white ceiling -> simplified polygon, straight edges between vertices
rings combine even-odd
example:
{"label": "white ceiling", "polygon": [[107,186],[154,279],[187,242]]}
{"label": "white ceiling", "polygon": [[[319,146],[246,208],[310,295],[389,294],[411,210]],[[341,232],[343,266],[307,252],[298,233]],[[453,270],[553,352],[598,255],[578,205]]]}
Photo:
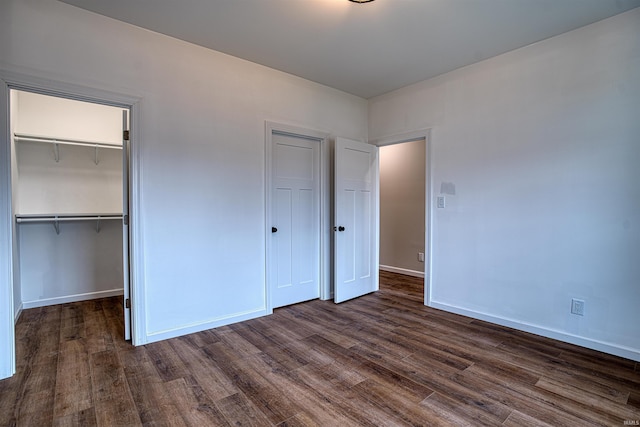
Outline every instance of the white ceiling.
{"label": "white ceiling", "polygon": [[352,3],[346,0],[61,0],[66,3],[289,73],[363,97],[369,98],[562,33],[640,6],[640,0],[379,0],[364,4]]}

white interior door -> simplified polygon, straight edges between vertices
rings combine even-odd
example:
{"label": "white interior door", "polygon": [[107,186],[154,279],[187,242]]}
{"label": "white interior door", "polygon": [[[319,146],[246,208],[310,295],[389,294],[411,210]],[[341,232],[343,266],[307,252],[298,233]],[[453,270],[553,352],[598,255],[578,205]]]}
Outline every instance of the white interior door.
{"label": "white interior door", "polygon": [[124,312],[124,336],[125,340],[131,340],[131,310],[129,254],[129,161],[129,141],[128,110],[123,110],[123,165],[122,169],[123,179],[123,200],[122,204],[123,214],[122,243],[123,241],[123,258]]}
{"label": "white interior door", "polygon": [[339,303],[378,290],[379,266],[378,246],[379,239],[378,188],[378,151],[377,146],[337,137],[335,151],[335,186],[334,199],[335,214],[334,263],[335,273],[334,302]]}
{"label": "white interior door", "polygon": [[273,308],[319,298],[320,286],[320,141],[300,136],[273,132],[272,137],[272,165],[270,197],[271,197],[271,247],[270,274],[271,304]]}

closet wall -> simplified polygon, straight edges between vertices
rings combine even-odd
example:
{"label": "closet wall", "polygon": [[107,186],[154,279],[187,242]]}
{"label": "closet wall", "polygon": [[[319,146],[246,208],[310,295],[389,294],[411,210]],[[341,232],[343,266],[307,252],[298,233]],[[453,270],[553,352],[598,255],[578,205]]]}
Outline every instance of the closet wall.
{"label": "closet wall", "polygon": [[[20,304],[16,304],[16,316],[20,309],[121,294],[123,289],[122,248],[122,220],[117,220],[59,222],[57,230],[53,222],[20,222],[17,226],[19,262]],[[57,153],[52,143],[28,141],[14,138],[15,167],[13,203],[17,215],[66,214],[122,214],[122,149],[100,148],[96,151],[93,147],[58,144]],[[87,141],[96,141],[121,145],[122,121],[122,109],[113,107],[24,92],[15,92],[11,115],[15,134]]]}

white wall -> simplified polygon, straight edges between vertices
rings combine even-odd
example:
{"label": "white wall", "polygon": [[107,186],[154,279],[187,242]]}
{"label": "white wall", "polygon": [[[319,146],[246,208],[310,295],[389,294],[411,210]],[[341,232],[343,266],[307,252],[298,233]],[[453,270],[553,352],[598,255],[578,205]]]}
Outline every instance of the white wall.
{"label": "white wall", "polygon": [[57,234],[51,223],[24,223],[19,225],[20,253],[21,297],[25,309],[35,307],[123,294],[122,222],[117,220],[101,221],[100,232],[96,232],[96,222],[60,222],[60,234]]}
{"label": "white wall", "polygon": [[[370,100],[369,126],[371,139],[433,126],[432,153],[434,196],[439,195],[442,182],[455,185],[455,195],[446,195],[447,208],[434,210],[432,305],[505,324],[640,360],[640,322],[636,319],[640,300],[640,180],[640,78],[640,8],[635,10]],[[570,314],[571,298],[583,299],[586,304],[584,317]]]}
{"label": "white wall", "polygon": [[424,273],[424,262],[418,261],[418,252],[425,253],[425,196],[426,144],[424,140],[403,143],[379,147],[380,181],[380,260],[381,268],[406,274],[419,275]]}
{"label": "white wall", "polygon": [[17,210],[21,214],[87,213],[122,213],[122,150],[112,149],[98,149],[98,165],[94,163],[95,150],[90,147],[59,145],[59,161],[55,162],[53,145],[45,142],[21,142],[16,143],[19,175],[18,190],[19,204]]}
{"label": "white wall", "polygon": [[146,306],[141,342],[156,340],[260,315],[265,313],[265,162],[264,140],[265,120],[287,123],[359,140],[367,140],[367,102],[360,98],[277,71],[106,18],[51,0],[8,0],[0,4],[0,68],[43,76],[52,79],[140,97],[138,126],[141,170],[141,240],[144,265],[136,266],[145,279],[139,285],[145,292],[137,301]]}
{"label": "white wall", "polygon": [[[18,201],[14,207],[20,214],[90,213],[122,213],[122,150],[102,148],[98,149],[98,164],[95,164],[95,149],[91,147],[59,145],[59,162],[55,161],[53,146],[49,143],[25,141],[16,143],[19,177],[16,181]],[[11,112],[16,119],[15,132],[21,134],[122,145],[122,109],[115,107],[25,92],[18,91],[18,108]]]}
{"label": "white wall", "polygon": [[17,91],[18,103],[20,114],[17,115],[16,132],[31,135],[65,139],[84,140],[91,142],[102,142],[122,146],[122,109],[117,107],[47,95],[23,91]]}

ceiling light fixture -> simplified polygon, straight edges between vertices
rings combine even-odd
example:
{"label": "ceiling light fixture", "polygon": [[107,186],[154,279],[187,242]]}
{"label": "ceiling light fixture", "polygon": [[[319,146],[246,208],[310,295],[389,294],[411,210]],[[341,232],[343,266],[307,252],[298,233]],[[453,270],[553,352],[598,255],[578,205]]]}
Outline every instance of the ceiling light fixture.
{"label": "ceiling light fixture", "polygon": [[374,0],[348,0],[355,3],[366,3],[371,2]]}

